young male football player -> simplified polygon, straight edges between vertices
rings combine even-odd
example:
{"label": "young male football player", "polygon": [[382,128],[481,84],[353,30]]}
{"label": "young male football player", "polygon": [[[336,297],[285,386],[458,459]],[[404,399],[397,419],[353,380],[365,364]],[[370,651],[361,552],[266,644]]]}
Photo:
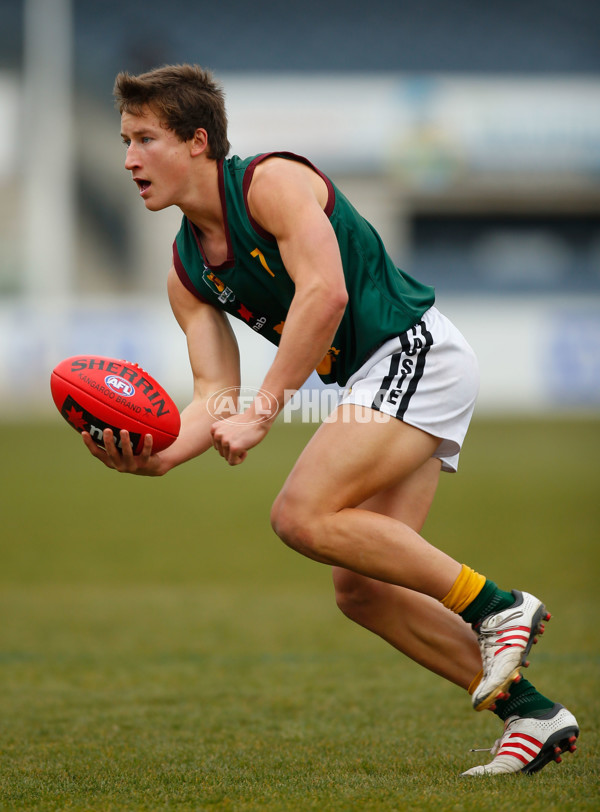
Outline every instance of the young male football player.
{"label": "young male football player", "polygon": [[[272,527],[285,543],[312,559],[333,566],[337,603],[347,616],[377,634],[418,663],[471,692],[475,710],[490,708],[506,723],[490,764],[469,769],[465,774],[534,772],[574,745],[579,730],[571,712],[540,694],[519,672],[548,612],[539,599],[523,591],[508,592],[428,543],[419,535],[435,494],[441,470],[454,472],[478,391],[476,357],[459,331],[434,307],[434,291],[395,267],[376,233],[331,181],[305,158],[285,152],[230,159],[223,93],[210,73],[196,66],[166,66],[136,77],[119,73],[115,88],[126,152],[125,164],[148,211],[178,206],[184,214],[167,283],[173,312],[186,335],[194,384],[193,400],[183,411],[181,435],[171,447],[155,455],[148,435],[141,455],[134,456],[126,431],[121,436],[122,454],[107,429],[102,450],[84,433],[87,449],[107,466],[126,473],[157,476],[213,447],[231,466],[243,463],[249,451],[266,437],[290,393],[299,389],[315,368],[325,382],[336,382],[347,389],[333,415],[323,422],[298,459],[272,508]],[[279,347],[262,385],[275,405],[266,416],[263,401],[216,423],[207,406],[212,393],[240,385],[239,352],[226,313],[241,320]]]}

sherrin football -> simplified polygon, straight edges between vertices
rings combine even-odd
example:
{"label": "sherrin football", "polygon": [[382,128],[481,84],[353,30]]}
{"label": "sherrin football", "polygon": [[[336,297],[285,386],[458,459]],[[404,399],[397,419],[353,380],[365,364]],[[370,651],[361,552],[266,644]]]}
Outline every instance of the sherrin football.
{"label": "sherrin football", "polygon": [[103,446],[103,430],[108,427],[113,431],[117,447],[120,443],[120,429],[126,429],[129,433],[134,453],[140,453],[144,442],[144,435],[150,433],[153,437],[153,452],[164,450],[177,438],[180,428],[180,414],[174,402],[162,386],[137,364],[107,357],[92,355],[79,355],[65,359],[56,366],[51,375],[51,390],[53,399],[60,413],[69,424],[79,432],[87,431],[98,445]]}

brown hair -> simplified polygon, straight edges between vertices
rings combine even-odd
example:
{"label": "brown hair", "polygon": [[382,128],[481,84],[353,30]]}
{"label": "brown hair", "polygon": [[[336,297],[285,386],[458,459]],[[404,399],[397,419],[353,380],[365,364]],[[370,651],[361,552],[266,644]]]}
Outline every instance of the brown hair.
{"label": "brown hair", "polygon": [[119,111],[139,115],[145,106],[149,106],[159,119],[183,141],[191,139],[198,128],[206,129],[210,157],[216,160],[224,159],[229,152],[230,146],[227,136],[227,119],[223,91],[214,79],[212,73],[196,65],[166,65],[136,76],[123,72],[117,75],[113,92]]}

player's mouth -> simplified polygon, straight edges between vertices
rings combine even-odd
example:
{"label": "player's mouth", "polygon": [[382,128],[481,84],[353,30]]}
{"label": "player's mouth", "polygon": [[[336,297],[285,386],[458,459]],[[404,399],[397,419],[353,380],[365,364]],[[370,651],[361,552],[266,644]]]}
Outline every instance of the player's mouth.
{"label": "player's mouth", "polygon": [[138,178],[134,178],[134,181],[137,185],[141,196],[143,197],[150,187],[151,186],[151,182],[145,179]]}

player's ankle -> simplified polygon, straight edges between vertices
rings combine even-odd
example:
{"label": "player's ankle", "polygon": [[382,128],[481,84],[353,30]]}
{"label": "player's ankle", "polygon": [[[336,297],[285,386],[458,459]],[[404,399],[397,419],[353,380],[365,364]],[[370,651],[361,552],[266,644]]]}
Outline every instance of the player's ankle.
{"label": "player's ankle", "polygon": [[511,716],[516,715],[523,717],[533,717],[554,707],[554,702],[538,692],[536,688],[529,682],[523,678],[518,682],[512,684],[508,692],[510,697],[505,700],[496,700],[493,712],[504,721]]}
{"label": "player's ankle", "polygon": [[448,594],[440,600],[444,606],[462,617],[466,622],[474,624],[493,612],[503,611],[514,603],[515,599],[513,594],[499,589],[496,584],[463,563],[460,572]]}
{"label": "player's ankle", "polygon": [[480,592],[476,597],[464,610],[459,613],[462,618],[467,622],[474,625],[485,617],[493,613],[502,611],[510,607],[515,601],[515,597],[512,593],[499,589],[497,585],[492,581],[486,580],[484,585]]}

